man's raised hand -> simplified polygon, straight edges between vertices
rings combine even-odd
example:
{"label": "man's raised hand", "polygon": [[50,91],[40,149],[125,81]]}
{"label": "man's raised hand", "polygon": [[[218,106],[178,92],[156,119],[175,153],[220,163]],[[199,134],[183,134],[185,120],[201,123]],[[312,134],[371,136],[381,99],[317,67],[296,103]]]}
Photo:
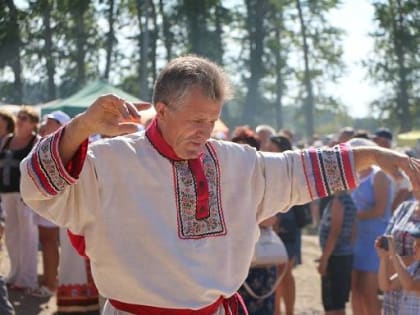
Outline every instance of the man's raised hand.
{"label": "man's raised hand", "polygon": [[140,115],[137,109],[142,110],[149,108],[152,105],[148,103],[134,104],[123,99],[113,94],[100,96],[81,116],[88,129],[89,135],[96,134],[103,134],[109,136],[116,136],[137,131],[140,120]]}

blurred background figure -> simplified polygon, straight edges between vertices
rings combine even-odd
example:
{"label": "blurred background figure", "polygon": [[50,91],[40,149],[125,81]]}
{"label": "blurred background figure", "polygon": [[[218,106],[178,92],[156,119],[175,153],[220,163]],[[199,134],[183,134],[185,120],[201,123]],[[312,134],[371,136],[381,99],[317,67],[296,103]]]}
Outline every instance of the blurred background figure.
{"label": "blurred background figure", "polygon": [[319,239],[322,253],[319,260],[318,271],[321,276],[322,301],[325,313],[331,315],[344,315],[346,303],[348,302],[351,284],[351,275],[353,263],[353,246],[355,233],[356,207],[349,192],[343,191],[335,194],[329,200],[322,212],[322,216],[319,228]]}
{"label": "blurred background figure", "polygon": [[[14,115],[10,112],[0,109],[0,144],[2,141],[2,139],[10,134],[13,134],[15,129],[15,119]],[[14,309],[12,305],[9,300],[8,293],[5,281],[2,274],[0,277],[0,314],[9,315],[15,315]],[[0,243],[2,242],[3,232],[4,232],[5,220],[4,214],[2,209],[0,205]]]}
{"label": "blurred background figure", "polygon": [[[88,258],[80,255],[75,249],[70,241],[67,229],[56,227],[53,223],[48,221],[40,216],[38,216],[41,223],[39,226],[42,247],[47,246],[43,252],[43,260],[47,263],[48,269],[44,264],[44,279],[43,285],[35,291],[34,295],[41,297],[55,291],[57,284],[57,263],[58,265],[57,314],[99,314],[99,296],[90,271],[90,263]],[[67,114],[61,111],[54,111],[46,116],[40,128],[40,135],[46,136],[56,131],[68,122],[70,118]],[[59,263],[58,264],[57,240],[59,238],[61,247]],[[80,239],[81,244],[84,241]]]}
{"label": "blurred background figure", "polygon": [[[277,277],[277,266],[269,266],[265,267],[251,267],[245,281],[256,295],[264,295],[272,289]],[[248,315],[257,315],[274,314],[274,293],[271,295],[263,299],[258,299],[254,297],[246,290],[244,286],[240,287],[239,292],[242,296],[248,310]],[[234,130],[231,141],[237,143],[253,147],[258,151],[260,148],[260,140],[255,132],[247,125],[237,126]],[[272,217],[260,223],[260,227],[265,228],[273,226],[276,221],[276,217]],[[243,315],[242,310],[239,313]]]}
{"label": "blurred background figure", "polygon": [[0,183],[1,203],[6,216],[5,227],[5,237],[6,245],[10,260],[10,272],[6,280],[10,289],[30,291],[38,286],[37,273],[38,230],[35,221],[34,213],[22,200],[20,193],[20,172],[19,165],[21,160],[28,155],[38,138],[37,133],[36,134],[39,121],[39,115],[36,109],[30,106],[22,106],[17,115],[16,127],[14,133],[4,136],[2,142],[0,150]]}
{"label": "blurred background figure", "polygon": [[376,130],[373,137],[373,141],[378,145],[385,148],[392,148],[393,134],[388,128],[380,128]]}
{"label": "blurred background figure", "polygon": [[355,130],[351,127],[348,126],[343,128],[339,131],[338,139],[337,137],[337,142],[340,143],[346,142],[355,136]]}
{"label": "blurred background figure", "polygon": [[[379,258],[376,252],[373,250],[376,238],[384,233],[390,219],[393,196],[392,182],[391,178],[387,175],[377,166],[372,166],[358,172],[360,184],[352,193],[352,197],[357,209],[357,227],[355,244],[354,249],[354,259],[352,275],[352,293],[351,298],[353,314],[368,315],[379,315],[381,312],[381,305],[377,295],[378,293],[378,279],[377,275],[379,266]],[[353,138],[348,142],[352,147],[365,146],[375,146],[376,144],[370,140],[362,138]]]}
{"label": "blurred background figure", "polygon": [[[414,315],[419,314],[420,306],[420,227],[418,226],[407,232],[410,236],[414,238],[412,253],[412,262],[408,266],[401,256],[397,253],[394,237],[390,235],[379,237],[375,243],[375,247],[380,258],[381,263],[379,275],[380,285],[381,289],[386,292],[400,292],[400,296],[395,308],[397,312],[389,312],[388,308],[383,314],[391,314]],[[390,275],[389,269],[393,268],[394,273]],[[386,238],[386,246],[383,241]]]}
{"label": "blurred background figure", "polygon": [[[43,261],[43,274],[40,280],[40,285],[30,293],[34,296],[42,298],[46,298],[52,296],[55,292],[57,288],[57,277],[59,261],[59,228],[53,223],[38,214],[35,214],[38,227],[39,236],[39,240],[41,244],[42,257]],[[67,114],[61,111],[54,111],[44,117],[39,130],[39,134],[42,138],[57,130],[71,119]]]}
{"label": "blurred background figure", "polygon": [[14,115],[10,112],[0,109],[0,141],[6,136],[10,134],[13,134],[15,129],[16,119]]}
{"label": "blurred background figure", "polygon": [[261,149],[263,151],[267,151],[267,146],[269,145],[269,141],[270,137],[274,136],[276,133],[275,129],[269,125],[264,124],[262,125],[258,125],[255,130],[256,133],[260,143]]}
{"label": "blurred background figure", "polygon": [[[398,207],[394,212],[384,234],[392,236],[394,240],[396,253],[399,255],[406,266],[410,265],[415,261],[414,252],[414,244],[415,238],[408,232],[420,226],[420,192],[414,192],[413,198],[402,203]],[[390,288],[384,290],[383,303],[382,307],[384,315],[398,314],[402,293],[402,288]],[[381,290],[385,288],[389,278],[396,272],[392,265],[387,262],[381,260],[379,272],[379,282],[381,286]]]}
{"label": "blurred background figure", "polygon": [[[393,211],[403,202],[407,200],[411,197],[412,193],[412,187],[408,177],[404,172],[400,170],[399,172],[392,177],[393,181],[395,195],[393,200],[392,209]],[[373,138],[373,141],[378,145],[382,147],[390,149],[392,148],[393,134],[388,128],[380,128],[375,131]]]}
{"label": "blurred background figure", "polygon": [[[292,271],[296,263],[296,258],[298,250],[297,237],[298,233],[298,229],[296,217],[296,212],[300,206],[294,206],[287,212],[277,214],[278,223],[277,223],[276,228],[279,236],[282,240],[287,250],[289,259],[286,266],[279,266],[277,272],[279,274],[283,273],[283,268],[287,268],[283,279],[278,286],[276,290],[275,301],[275,315],[280,315],[283,304],[286,315],[290,315],[294,314],[294,308],[296,297],[296,291],[295,280]],[[270,137],[267,151],[272,152],[282,152],[293,149],[289,138],[283,135]]]}

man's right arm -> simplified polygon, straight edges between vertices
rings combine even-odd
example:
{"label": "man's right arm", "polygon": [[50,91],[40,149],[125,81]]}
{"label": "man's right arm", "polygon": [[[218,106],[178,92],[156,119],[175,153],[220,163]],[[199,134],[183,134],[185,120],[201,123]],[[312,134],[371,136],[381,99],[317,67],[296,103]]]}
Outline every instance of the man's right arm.
{"label": "man's right arm", "polygon": [[86,123],[83,119],[84,115],[80,115],[71,120],[65,127],[61,138],[59,144],[59,152],[61,160],[64,165],[68,165],[68,164],[79,149],[82,144],[88,139],[92,132],[88,127]]}
{"label": "man's right arm", "polygon": [[94,133],[117,135],[138,130],[135,123],[126,123],[124,119],[128,116],[133,115],[132,105],[113,95],[107,95],[99,98],[89,107],[87,111],[73,119],[67,125],[48,137],[41,139],[33,150],[21,163],[21,194],[24,201],[32,208],[47,218],[60,225],[70,227],[76,234],[90,218],[90,212],[97,207],[97,198],[91,198],[99,193],[94,163],[87,158],[88,137]]}

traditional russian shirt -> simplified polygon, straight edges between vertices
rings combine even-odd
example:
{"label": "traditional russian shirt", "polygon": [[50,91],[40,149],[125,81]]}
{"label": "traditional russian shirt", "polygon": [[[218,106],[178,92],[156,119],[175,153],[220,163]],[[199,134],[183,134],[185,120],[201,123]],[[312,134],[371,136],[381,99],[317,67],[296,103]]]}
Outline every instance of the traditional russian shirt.
{"label": "traditional russian shirt", "polygon": [[306,203],[313,199],[326,196],[338,190],[347,190],[356,187],[356,178],[352,150],[343,145],[327,150],[314,149],[281,153],[269,153],[257,152],[251,147],[223,141],[209,140],[201,156],[194,160],[180,160],[163,138],[155,120],[147,131],[98,141],[88,146],[85,141],[69,165],[63,165],[58,152],[58,144],[65,128],[42,140],[21,165],[22,176],[21,187],[23,198],[36,211],[61,226],[67,227],[74,233],[85,237],[86,254],[90,257],[93,277],[101,295],[118,302],[162,308],[197,310],[234,295],[247,276],[255,244],[259,235],[258,223],[280,211],[287,211],[292,205]]}

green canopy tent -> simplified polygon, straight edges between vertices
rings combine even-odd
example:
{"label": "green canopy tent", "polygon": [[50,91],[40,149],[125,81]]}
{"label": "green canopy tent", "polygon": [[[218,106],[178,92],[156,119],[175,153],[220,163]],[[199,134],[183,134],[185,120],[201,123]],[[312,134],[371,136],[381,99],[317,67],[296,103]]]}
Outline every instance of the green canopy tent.
{"label": "green canopy tent", "polygon": [[[114,94],[130,102],[137,103],[143,101],[136,97],[127,93],[120,89],[115,87],[104,81],[99,80],[90,83],[80,90],[66,99],[58,100],[50,104],[41,105],[41,115],[43,116],[56,110],[60,110],[72,117],[86,110],[88,106],[92,104],[99,96],[106,94]],[[154,112],[153,107],[150,109],[142,112],[142,116],[153,116]]]}

